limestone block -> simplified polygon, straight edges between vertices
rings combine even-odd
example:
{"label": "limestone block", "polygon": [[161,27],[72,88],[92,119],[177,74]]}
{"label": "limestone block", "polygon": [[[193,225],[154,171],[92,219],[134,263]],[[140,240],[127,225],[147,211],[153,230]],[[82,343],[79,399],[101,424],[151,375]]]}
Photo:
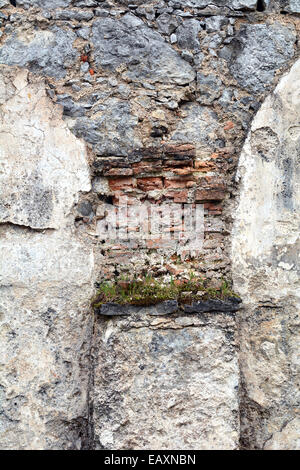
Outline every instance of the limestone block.
{"label": "limestone block", "polygon": [[[37,229],[52,228],[59,228],[66,224],[68,215],[72,207],[77,200],[79,191],[88,191],[91,187],[84,143],[79,141],[67,128],[61,117],[62,112],[58,106],[54,106],[46,94],[44,83],[28,84],[26,71],[16,71],[11,84],[5,85],[4,77],[1,87],[0,95],[7,93],[8,98],[2,106],[0,117],[1,122],[0,141],[0,190],[1,194],[0,209],[0,220]],[[0,68],[1,82],[6,73],[7,67],[3,66]]]}
{"label": "limestone block", "polygon": [[28,71],[1,65],[0,93],[2,105],[0,109],[1,128],[0,135],[0,175],[1,197],[0,258],[0,449],[80,449],[86,446],[88,427],[88,388],[90,373],[90,345],[92,324],[89,312],[89,303],[93,290],[93,254],[91,248],[74,235],[72,209],[78,198],[79,193],[90,190],[89,172],[85,147],[83,143],[70,133],[61,117],[61,108],[54,105],[46,95],[44,82],[28,83]]}
{"label": "limestone block", "polygon": [[189,315],[166,317],[147,316],[147,308],[143,308],[140,313],[135,311],[135,319],[115,318],[108,321],[98,317],[94,338],[96,354],[93,400],[94,404],[95,448],[113,449],[235,449],[238,445],[239,428],[238,419],[238,373],[237,352],[235,346],[235,322],[231,317],[223,314],[204,314],[200,317]]}

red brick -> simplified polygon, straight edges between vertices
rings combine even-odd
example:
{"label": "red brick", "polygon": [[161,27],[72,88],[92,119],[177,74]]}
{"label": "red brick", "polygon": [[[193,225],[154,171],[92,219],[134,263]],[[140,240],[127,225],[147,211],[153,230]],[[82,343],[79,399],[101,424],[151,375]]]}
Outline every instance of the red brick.
{"label": "red brick", "polygon": [[167,248],[173,247],[174,240],[170,239],[172,240],[162,238],[158,238],[156,239],[152,239],[146,240],[146,245],[148,249],[152,249]]}
{"label": "red brick", "polygon": [[234,128],[234,123],[231,121],[227,121],[224,127],[224,129],[225,131],[230,130]]}
{"label": "red brick", "polygon": [[206,202],[208,203],[204,203],[204,209],[210,211],[208,212],[214,215],[218,215],[222,214],[222,211],[223,209],[221,204],[212,203],[210,202]]}
{"label": "red brick", "polygon": [[170,154],[176,154],[180,153],[188,155],[194,155],[195,153],[195,146],[192,144],[167,144],[164,147],[164,149],[165,153]]}
{"label": "red brick", "polygon": [[200,190],[196,190],[196,196],[195,198],[196,202],[209,201],[213,201],[215,200],[220,201],[224,199],[226,194],[225,191],[210,189],[204,189]]}
{"label": "red brick", "polygon": [[176,174],[180,176],[187,176],[192,174],[195,170],[194,168],[169,168],[166,170],[171,171],[175,174]]}
{"label": "red brick", "polygon": [[204,172],[211,171],[216,169],[215,163],[208,161],[204,161],[206,162],[196,160],[194,163],[195,167],[198,171]]}
{"label": "red brick", "polygon": [[162,183],[162,179],[159,177],[148,177],[146,178],[140,178],[137,180],[137,184],[138,188],[144,191],[149,191],[153,190],[162,189],[163,185]]}
{"label": "red brick", "polygon": [[187,189],[183,189],[185,190],[170,190],[164,194],[168,198],[172,198],[175,203],[183,203],[187,202],[189,193]]}
{"label": "red brick", "polygon": [[109,184],[110,188],[114,191],[117,191],[132,188],[136,186],[136,182],[134,178],[129,177],[125,177],[123,178],[117,178],[111,179],[109,180]]}
{"label": "red brick", "polygon": [[118,206],[122,201],[125,197],[127,205],[136,205],[140,203],[139,199],[126,193],[120,192],[122,191],[118,191],[114,194],[113,199],[113,205],[114,205]]}
{"label": "red brick", "polygon": [[192,167],[193,163],[193,160],[189,159],[190,160],[183,159],[185,160],[168,160],[164,162],[164,168],[169,168],[186,167]]}
{"label": "red brick", "polygon": [[199,176],[200,177],[195,176],[199,185],[201,184],[202,188],[200,189],[219,190],[223,190],[223,192],[226,188],[225,184],[223,179],[217,176],[201,176],[203,175]]}
{"label": "red brick", "polygon": [[133,172],[135,175],[139,175],[145,173],[152,173],[160,171],[162,167],[161,161],[155,161],[153,162],[141,162],[133,164]]}
{"label": "red brick", "polygon": [[187,183],[192,180],[182,179],[176,179],[166,178],[164,182],[164,184],[165,188],[178,189],[182,189],[187,187]]}

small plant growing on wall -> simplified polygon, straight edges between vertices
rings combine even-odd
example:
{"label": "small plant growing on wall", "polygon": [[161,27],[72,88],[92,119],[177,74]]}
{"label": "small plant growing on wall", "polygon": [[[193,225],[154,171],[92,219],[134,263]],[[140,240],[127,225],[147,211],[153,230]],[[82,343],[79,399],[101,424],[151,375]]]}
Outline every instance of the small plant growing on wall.
{"label": "small plant growing on wall", "polygon": [[197,300],[217,299],[224,300],[230,297],[236,297],[230,286],[229,281],[224,280],[219,288],[210,287],[205,280],[198,278],[191,272],[188,280],[175,280],[171,278],[170,282],[164,282],[147,275],[142,279],[126,279],[122,276],[114,281],[101,282],[96,295],[92,302],[93,308],[98,308],[103,304],[110,302],[117,303],[123,305],[153,305],[166,300],[176,300],[180,303],[190,303]]}

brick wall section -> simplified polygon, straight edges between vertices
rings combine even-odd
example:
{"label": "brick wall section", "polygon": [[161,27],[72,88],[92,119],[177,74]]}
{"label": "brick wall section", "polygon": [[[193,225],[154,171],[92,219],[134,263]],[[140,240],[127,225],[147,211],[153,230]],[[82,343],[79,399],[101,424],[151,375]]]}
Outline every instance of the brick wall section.
{"label": "brick wall section", "polygon": [[[198,157],[195,145],[191,144],[167,144],[138,151],[127,157],[111,158],[96,158],[93,165],[95,179],[99,178],[106,181],[105,188],[98,196],[103,198],[103,205],[108,204],[119,205],[121,198],[126,197],[130,206],[146,201],[158,206],[165,202],[176,203],[180,208],[184,204],[203,204],[205,213],[205,243],[203,252],[192,258],[186,252],[184,262],[180,261],[175,252],[174,243],[160,238],[136,242],[103,243],[103,261],[105,265],[100,273],[99,280],[119,274],[130,275],[134,272],[138,274],[151,272],[155,275],[170,276],[181,278],[187,276],[189,270],[197,272],[203,277],[219,278],[223,273],[225,277],[229,264],[222,249],[225,236],[223,224],[218,222],[222,215],[224,202],[230,195],[228,189],[227,180],[231,173],[231,167],[228,161],[231,156],[230,151],[225,148],[202,159]],[[211,269],[209,273],[205,261],[211,259],[210,267],[216,266],[216,273]],[[100,211],[100,220],[105,216],[105,211]],[[133,232],[137,228],[132,220]],[[164,260],[160,260],[160,254],[164,256]],[[221,253],[215,252],[217,247]],[[156,255],[153,250],[159,250]],[[179,230],[174,226],[173,231]]]}

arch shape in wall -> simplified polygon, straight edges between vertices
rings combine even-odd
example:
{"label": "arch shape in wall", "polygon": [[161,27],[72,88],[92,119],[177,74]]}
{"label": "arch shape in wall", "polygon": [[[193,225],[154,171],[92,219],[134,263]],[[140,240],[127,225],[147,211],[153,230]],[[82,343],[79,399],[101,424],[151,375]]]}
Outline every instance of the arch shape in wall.
{"label": "arch shape in wall", "polygon": [[240,363],[242,392],[241,407],[241,441],[243,447],[270,449],[300,449],[300,422],[296,411],[299,406],[299,389],[297,383],[300,362],[296,347],[299,343],[300,283],[300,229],[300,61],[298,60],[287,75],[282,78],[273,93],[266,99],[254,119],[240,158],[237,177],[240,183],[240,193],[233,230],[232,249],[233,277],[235,290],[242,297],[245,307],[240,316]]}

